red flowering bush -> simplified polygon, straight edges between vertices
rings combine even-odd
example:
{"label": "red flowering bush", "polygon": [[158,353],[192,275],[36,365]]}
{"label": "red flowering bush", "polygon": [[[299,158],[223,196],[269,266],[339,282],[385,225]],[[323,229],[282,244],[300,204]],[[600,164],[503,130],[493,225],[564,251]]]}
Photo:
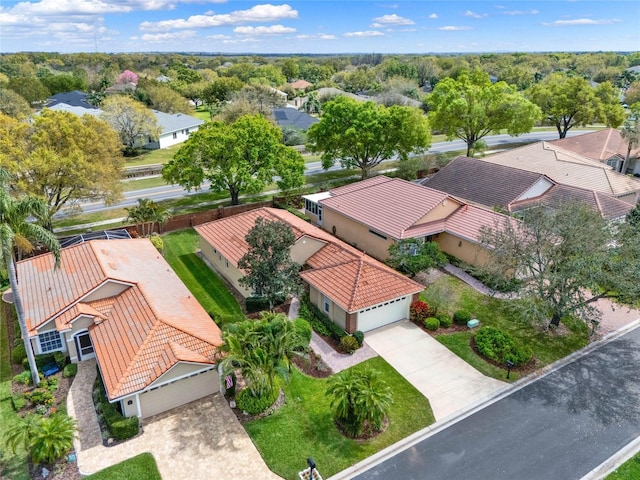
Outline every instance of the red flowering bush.
{"label": "red flowering bush", "polygon": [[416,322],[423,323],[426,318],[432,316],[432,310],[430,306],[426,302],[422,301],[414,301],[410,307],[410,320]]}

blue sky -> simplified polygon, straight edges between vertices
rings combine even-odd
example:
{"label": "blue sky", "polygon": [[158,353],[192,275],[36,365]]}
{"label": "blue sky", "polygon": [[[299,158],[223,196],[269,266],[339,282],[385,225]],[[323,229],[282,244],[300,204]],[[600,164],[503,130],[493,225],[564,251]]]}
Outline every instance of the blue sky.
{"label": "blue sky", "polygon": [[391,1],[336,1],[304,0],[284,2],[217,0],[45,0],[37,1],[3,0],[0,9],[0,51],[114,52],[187,51],[233,53],[416,53],[531,51],[640,51],[640,2],[636,0],[613,1],[609,0],[501,1]]}

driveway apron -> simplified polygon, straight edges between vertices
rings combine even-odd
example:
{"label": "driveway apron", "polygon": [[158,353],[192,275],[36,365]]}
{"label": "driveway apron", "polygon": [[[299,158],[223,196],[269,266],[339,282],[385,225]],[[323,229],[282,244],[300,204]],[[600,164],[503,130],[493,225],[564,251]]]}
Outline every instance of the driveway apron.
{"label": "driveway apron", "polygon": [[504,382],[484,376],[410,321],[405,320],[368,332],[365,337],[365,342],[390,364],[425,396],[429,399],[436,421],[442,420],[471,405],[486,399],[509,385]]}
{"label": "driveway apron", "polygon": [[280,478],[268,469],[250,438],[231,410],[223,396],[218,393],[142,421],[143,433],[132,439],[111,447],[103,446],[91,397],[92,384],[96,376],[95,360],[79,363],[78,373],[71,387],[67,401],[68,413],[78,421],[78,438],[75,443],[78,466],[82,475],[91,474],[144,452],[149,452],[155,457],[162,479],[171,480],[210,478],[218,480],[236,480],[240,478],[255,478],[275,480]]}

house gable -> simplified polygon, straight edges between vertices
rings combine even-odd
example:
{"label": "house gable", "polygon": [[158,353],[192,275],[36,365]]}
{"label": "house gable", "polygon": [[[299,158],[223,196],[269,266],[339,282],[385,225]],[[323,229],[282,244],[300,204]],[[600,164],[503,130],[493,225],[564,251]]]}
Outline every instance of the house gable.
{"label": "house gable", "polygon": [[534,185],[533,185],[519,196],[515,201],[521,201],[539,197],[543,196],[548,190],[556,184],[544,176],[541,176]]}

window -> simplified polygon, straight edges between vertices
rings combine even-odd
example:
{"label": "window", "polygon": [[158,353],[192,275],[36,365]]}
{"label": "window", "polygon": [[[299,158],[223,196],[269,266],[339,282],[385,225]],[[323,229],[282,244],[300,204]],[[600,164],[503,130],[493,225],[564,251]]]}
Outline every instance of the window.
{"label": "window", "polygon": [[55,331],[48,331],[38,335],[40,344],[40,348],[43,354],[49,352],[62,349],[62,341],[59,332]]}
{"label": "window", "polygon": [[173,139],[177,139],[177,132],[175,132],[172,134],[173,138]]}
{"label": "window", "polygon": [[330,302],[328,298],[324,294],[323,296],[323,308],[325,313],[329,313],[330,307]]}

